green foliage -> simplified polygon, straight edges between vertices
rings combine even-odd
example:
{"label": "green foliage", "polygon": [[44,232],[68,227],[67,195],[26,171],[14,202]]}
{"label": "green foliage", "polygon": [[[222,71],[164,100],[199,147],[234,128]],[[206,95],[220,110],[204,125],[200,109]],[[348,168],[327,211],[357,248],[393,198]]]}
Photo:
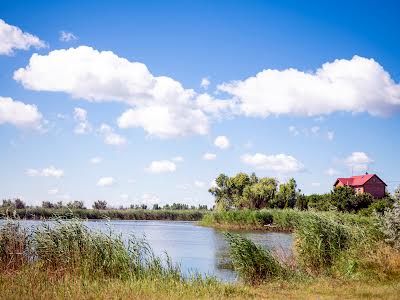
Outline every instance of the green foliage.
{"label": "green foliage", "polygon": [[252,284],[258,284],[270,279],[281,277],[285,274],[285,270],[278,261],[271,253],[271,252],[255,244],[251,241],[238,235],[234,235],[229,233],[225,233],[225,236],[230,246],[230,255],[234,267],[239,276],[244,282]]}
{"label": "green foliage", "polygon": [[331,195],[329,194],[325,194],[319,195],[321,194],[314,194],[306,196],[306,200],[308,209],[311,209],[317,211],[328,211],[335,207],[331,204]]}
{"label": "green foliage", "polygon": [[11,209],[22,209],[26,207],[26,206],[25,202],[24,202],[18,198],[14,199],[4,199],[2,202],[2,206]]}
{"label": "green foliage", "polygon": [[107,202],[102,200],[97,200],[99,201],[95,201],[93,205],[93,209],[103,210],[107,209]]}
{"label": "green foliage", "polygon": [[0,208],[0,216],[11,218],[24,219],[48,219],[56,217],[61,217],[65,219],[77,218],[84,219],[102,219],[106,218],[110,219],[129,220],[168,220],[191,221],[197,221],[201,219],[205,213],[205,211],[199,210],[154,210],[132,209],[109,209],[105,210],[87,209],[70,209],[66,207],[46,209],[39,207],[29,208],[10,211],[5,208]]}
{"label": "green foliage", "polygon": [[233,209],[259,209],[267,207],[280,207],[278,208],[294,207],[296,200],[300,193],[297,189],[296,181],[292,178],[287,183],[279,185],[279,192],[277,192],[278,182],[275,178],[258,178],[253,172],[250,176],[244,173],[239,173],[234,176],[230,177],[224,174],[220,174],[215,180],[216,186],[209,189],[209,191],[215,198],[215,207],[217,211],[221,211]]}
{"label": "green foliage", "polygon": [[297,184],[293,177],[287,182],[279,185],[279,190],[275,198],[271,204],[272,209],[273,208],[292,208],[296,205],[296,200],[300,192],[300,191],[297,190]]}
{"label": "green foliage", "polygon": [[300,264],[304,269],[308,269],[317,273],[329,272],[330,268],[336,263],[343,252],[349,249],[354,241],[354,237],[349,226],[340,223],[334,218],[327,217],[326,215],[320,215],[315,213],[311,213],[302,218],[296,228],[296,243],[295,248],[298,255],[298,259]]}
{"label": "green foliage", "polygon": [[115,235],[111,232],[107,234],[90,230],[79,221],[74,220],[66,222],[44,223],[38,227],[30,234],[16,223],[7,223],[0,228],[0,257],[2,266],[8,268],[13,264],[16,269],[31,264],[39,264],[41,269],[62,274],[68,273],[82,276],[86,278],[97,278],[101,277],[126,279],[131,278],[173,278],[179,280],[183,278],[179,267],[172,264],[168,256],[164,259],[155,255],[146,241],[132,237],[125,243],[120,235]]}

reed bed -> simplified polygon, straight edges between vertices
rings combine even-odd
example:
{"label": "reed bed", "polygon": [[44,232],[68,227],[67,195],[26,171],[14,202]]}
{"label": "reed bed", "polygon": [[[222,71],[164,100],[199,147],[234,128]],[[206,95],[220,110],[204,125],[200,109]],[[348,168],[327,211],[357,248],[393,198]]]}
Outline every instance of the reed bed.
{"label": "reed bed", "polygon": [[108,209],[104,210],[92,209],[70,209],[66,208],[54,209],[43,208],[37,207],[39,208],[32,208],[18,209],[10,211],[4,208],[0,208],[0,217],[18,219],[32,219],[36,220],[45,219],[51,219],[59,217],[70,219],[78,218],[83,219],[107,219],[130,220],[162,220],[185,221],[199,221],[208,212],[204,210],[154,210],[132,209]]}

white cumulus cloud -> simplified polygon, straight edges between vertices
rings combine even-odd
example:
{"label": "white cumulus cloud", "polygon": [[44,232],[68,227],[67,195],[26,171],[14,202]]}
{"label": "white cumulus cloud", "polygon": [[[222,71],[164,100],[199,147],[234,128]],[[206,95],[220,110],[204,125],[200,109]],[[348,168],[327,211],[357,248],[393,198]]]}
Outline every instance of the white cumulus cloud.
{"label": "white cumulus cloud", "polygon": [[209,79],[205,77],[206,78],[202,78],[200,85],[202,88],[207,89],[208,89],[208,88],[210,84],[210,83]]}
{"label": "white cumulus cloud", "polygon": [[[33,54],[27,66],[14,72],[14,79],[22,84],[25,88],[38,91],[64,92],[74,97],[98,102],[111,101],[120,101],[134,107],[128,110],[119,117],[118,123],[121,128],[136,127],[141,127],[151,135],[165,138],[186,136],[192,134],[207,134],[209,127],[209,118],[206,114],[206,107],[200,106],[196,100],[200,95],[191,89],[185,89],[180,82],[165,76],[154,76],[143,63],[133,62],[116,55],[110,51],[99,51],[86,46],[52,51],[46,55]],[[213,107],[213,102],[209,101],[208,105]],[[214,106],[212,110],[219,109]]]}
{"label": "white cumulus cloud", "polygon": [[176,170],[176,164],[170,161],[166,160],[162,160],[158,161],[152,161],[148,167],[146,169],[147,172],[152,173],[158,173],[175,172]]}
{"label": "white cumulus cloud", "polygon": [[369,165],[374,162],[365,152],[352,152],[345,160],[345,164],[351,169],[355,171],[363,171],[367,170]]}
{"label": "white cumulus cloud", "polygon": [[182,137],[187,135],[196,134],[204,135],[208,132],[209,128],[208,120],[204,113],[199,109],[189,109],[183,106],[151,105],[133,109],[128,109],[117,120],[119,128],[142,127],[151,135],[157,136],[163,138]]}
{"label": "white cumulus cloud", "polygon": [[114,129],[112,128],[108,125],[103,123],[100,127],[98,131],[102,136],[104,141],[104,143],[109,144],[107,145],[121,146],[126,144],[126,139],[122,136],[114,132]]}
{"label": "white cumulus cloud", "polygon": [[225,136],[218,136],[214,141],[214,145],[217,147],[221,149],[226,149],[230,147],[230,143],[228,138]]}
{"label": "white cumulus cloud", "polygon": [[97,186],[104,187],[108,187],[113,186],[116,182],[116,180],[112,177],[103,177],[99,179],[97,183]]}
{"label": "white cumulus cloud", "polygon": [[385,71],[381,65],[374,60],[358,56],[354,56],[351,60],[339,59],[324,64],[314,72],[303,72],[292,68],[280,71],[272,69],[264,70],[252,77],[219,85],[219,90],[230,94],[239,104],[241,112],[248,116],[266,117],[272,114],[274,115],[289,114],[301,116],[316,116],[341,111],[354,113],[367,112],[372,115],[387,115],[400,107],[400,85],[393,80],[389,73]]}
{"label": "white cumulus cloud", "polygon": [[274,171],[280,173],[298,172],[304,170],[304,166],[302,163],[292,156],[284,154],[271,155],[267,155],[259,153],[253,154],[255,155],[246,154],[241,157],[242,162],[255,168],[261,170],[265,170]]}
{"label": "white cumulus cloud", "polygon": [[31,47],[40,48],[46,47],[46,44],[37,37],[29,33],[25,33],[19,28],[15,26],[7,24],[4,20],[0,19],[0,55],[9,55],[13,54],[13,51],[19,49],[23,50],[27,50]]}
{"label": "white cumulus cloud", "polygon": [[14,100],[8,97],[0,97],[0,124],[8,123],[13,125],[17,127],[32,128],[39,128],[42,120],[42,116],[38,109],[35,105],[26,104],[22,102]]}
{"label": "white cumulus cloud", "polygon": [[87,118],[87,111],[81,108],[77,107],[75,108],[74,109],[74,118],[78,123],[75,128],[74,131],[76,134],[86,134],[92,131],[92,127]]}

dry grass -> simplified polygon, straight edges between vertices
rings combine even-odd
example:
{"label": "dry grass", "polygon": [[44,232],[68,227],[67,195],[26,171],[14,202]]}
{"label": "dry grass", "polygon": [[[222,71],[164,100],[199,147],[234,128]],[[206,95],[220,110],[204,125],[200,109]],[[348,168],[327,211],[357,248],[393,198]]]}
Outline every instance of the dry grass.
{"label": "dry grass", "polygon": [[335,280],[331,278],[323,278],[305,282],[279,280],[254,287],[240,285],[224,284],[213,281],[208,282],[196,281],[189,283],[163,279],[121,280],[116,278],[88,280],[81,277],[71,276],[55,277],[36,268],[31,268],[12,274],[0,275],[0,299],[41,299],[45,300],[50,299],[155,299],[277,299],[388,299],[399,299],[400,287],[400,281],[396,280],[386,281],[351,281]]}

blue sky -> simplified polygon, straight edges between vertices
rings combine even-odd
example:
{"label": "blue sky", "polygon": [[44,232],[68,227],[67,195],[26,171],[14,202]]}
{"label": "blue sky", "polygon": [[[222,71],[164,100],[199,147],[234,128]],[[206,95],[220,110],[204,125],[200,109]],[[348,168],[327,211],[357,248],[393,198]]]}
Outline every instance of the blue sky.
{"label": "blue sky", "polygon": [[222,172],[232,175],[240,171],[255,172],[260,176],[275,176],[282,182],[293,176],[304,193],[328,192],[336,177],[375,171],[393,189],[400,181],[398,170],[400,87],[400,43],[397,37],[400,21],[397,16],[400,6],[394,1],[337,1],[333,3],[286,1],[62,1],[50,4],[46,1],[0,1],[0,167],[0,198],[20,197],[30,204],[40,204],[42,200],[59,201],[83,200],[88,206],[96,199],[103,199],[115,206],[124,205],[181,202],[212,205],[213,200],[207,191],[215,177]]}

